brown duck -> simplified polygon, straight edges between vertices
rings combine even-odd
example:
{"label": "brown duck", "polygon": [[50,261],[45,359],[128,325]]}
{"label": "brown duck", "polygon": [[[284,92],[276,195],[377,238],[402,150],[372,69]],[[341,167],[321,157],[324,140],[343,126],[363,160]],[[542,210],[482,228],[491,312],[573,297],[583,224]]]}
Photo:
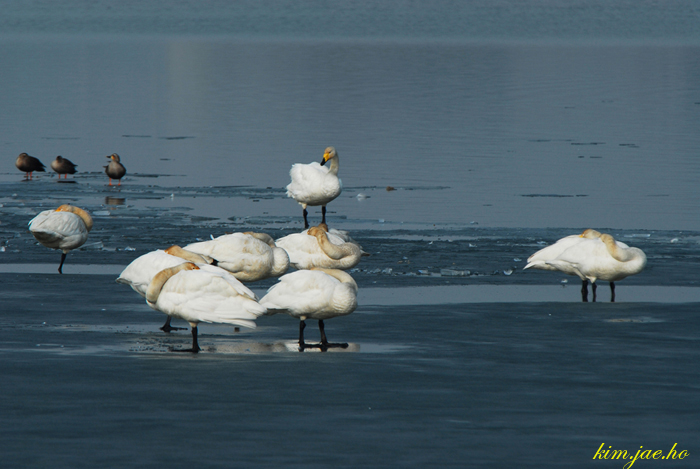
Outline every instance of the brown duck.
{"label": "brown duck", "polygon": [[112,179],[116,179],[119,181],[118,185],[122,184],[121,183],[121,178],[126,174],[126,170],[124,166],[120,163],[120,158],[118,154],[115,153],[106,157],[111,159],[110,163],[106,166],[105,172],[110,179],[109,184],[111,187],[112,183]]}
{"label": "brown duck", "polygon": [[45,172],[45,166],[40,161],[40,160],[25,153],[21,153],[17,158],[15,163],[17,168],[21,171],[25,172],[25,179],[32,179],[32,174],[34,171]]}
{"label": "brown duck", "polygon": [[68,174],[74,174],[77,172],[76,165],[69,160],[59,155],[51,164],[51,168],[59,175],[59,181],[63,173],[66,180]]}

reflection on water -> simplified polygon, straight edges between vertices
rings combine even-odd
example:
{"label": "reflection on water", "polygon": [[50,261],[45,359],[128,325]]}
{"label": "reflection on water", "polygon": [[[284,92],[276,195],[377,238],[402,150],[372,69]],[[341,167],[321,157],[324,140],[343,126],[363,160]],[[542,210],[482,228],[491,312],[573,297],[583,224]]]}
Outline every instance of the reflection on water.
{"label": "reflection on water", "polygon": [[108,205],[125,205],[125,198],[109,196],[108,196],[106,197],[105,198],[105,204]]}

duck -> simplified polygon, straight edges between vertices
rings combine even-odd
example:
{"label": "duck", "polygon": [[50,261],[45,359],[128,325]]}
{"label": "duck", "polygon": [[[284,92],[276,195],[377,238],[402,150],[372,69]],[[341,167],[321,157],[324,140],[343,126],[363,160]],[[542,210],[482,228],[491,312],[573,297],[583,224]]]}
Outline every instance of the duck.
{"label": "duck", "polygon": [[[282,313],[289,315],[300,320],[299,339],[299,351],[312,347],[320,348],[323,352],[332,347],[338,347],[347,348],[348,344],[344,343],[333,344],[328,342],[325,332],[324,320],[351,314],[357,308],[357,296],[358,286],[352,276],[341,270],[315,267],[309,270],[299,270],[282,276],[276,284],[271,287],[259,302],[267,311],[267,315]],[[321,342],[317,344],[307,344],[304,339],[305,321],[309,319],[318,320]]]}
{"label": "duck", "polygon": [[639,273],[644,269],[647,263],[647,258],[644,252],[640,249],[615,240],[612,235],[604,233],[597,238],[585,239],[566,249],[553,259],[545,261],[547,265],[566,274],[578,276],[582,281],[582,301],[588,301],[588,283],[592,283],[593,301],[596,301],[597,280],[609,281],[611,291],[611,302],[615,302],[615,282]]}
{"label": "duck", "polygon": [[112,179],[118,179],[118,185],[121,185],[121,178],[123,178],[126,173],[125,167],[121,164],[119,155],[115,153],[106,157],[111,159],[110,163],[105,167],[105,172],[109,178],[109,185],[112,186]]}
{"label": "duck", "polygon": [[[164,250],[157,250],[149,252],[140,256],[133,261],[124,269],[116,280],[117,283],[129,285],[135,291],[145,299],[148,287],[155,276],[162,270],[188,262],[198,265],[209,265],[215,262],[213,259],[183,250],[180,246],[174,245]],[[165,324],[159,329],[166,333],[176,330],[184,330],[184,328],[174,327],[171,324],[172,316],[167,316]]]}
{"label": "duck", "polygon": [[[339,164],[338,153],[334,147],[327,147],[320,163],[313,162],[309,164],[299,163],[292,165],[290,172],[291,182],[286,187],[288,196],[298,202],[303,207],[304,229],[309,228],[307,206],[322,206],[322,223],[326,223],[326,205],[339,196],[342,191],[342,181],[338,178]],[[331,167],[323,167],[329,160]]]}
{"label": "duck", "polygon": [[341,244],[335,244],[329,240],[329,235],[321,228],[315,226],[310,228],[304,233],[293,233],[277,240],[276,244],[287,251],[291,265],[297,269],[309,269],[313,267],[319,267],[343,270],[351,269],[359,263],[362,256],[366,254],[356,243],[337,241]]}
{"label": "duck", "polygon": [[189,261],[163,270],[156,274],[146,290],[146,301],[150,307],[169,316],[185,320],[190,323],[192,336],[192,347],[188,349],[173,349],[173,351],[197,353],[201,350],[198,343],[198,324],[202,322],[230,324],[250,328],[256,328],[255,319],[266,312],[265,308],[259,304],[254,293],[237,280],[227,271],[211,265],[198,266]]}
{"label": "duck", "polygon": [[29,229],[37,240],[45,247],[62,250],[61,260],[58,271],[62,275],[62,268],[68,252],[81,246],[86,242],[89,233],[93,226],[93,221],[91,217],[85,210],[65,203],[54,210],[42,211],[28,223]]}
{"label": "duck", "polygon": [[216,265],[230,272],[239,280],[243,282],[253,282],[272,277],[278,277],[282,275],[288,270],[290,263],[289,256],[285,250],[277,246],[273,238],[266,233],[245,232],[222,235],[211,240],[194,243],[184,246],[184,250],[209,257],[216,260]]}
{"label": "duck", "polygon": [[59,155],[55,160],[51,162],[51,167],[59,176],[59,180],[61,179],[61,175],[64,174],[66,180],[68,174],[76,174],[76,165],[69,160]]}
{"label": "duck", "polygon": [[21,171],[25,172],[25,180],[32,179],[32,173],[36,171],[41,172],[45,172],[45,165],[38,159],[25,153],[20,153],[16,160],[15,166]]}

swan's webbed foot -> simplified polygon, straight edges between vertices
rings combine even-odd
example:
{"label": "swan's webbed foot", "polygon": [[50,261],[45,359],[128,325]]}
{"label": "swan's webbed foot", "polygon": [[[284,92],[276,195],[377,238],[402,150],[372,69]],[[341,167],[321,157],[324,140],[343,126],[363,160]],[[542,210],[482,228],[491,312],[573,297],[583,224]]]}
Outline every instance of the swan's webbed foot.
{"label": "swan's webbed foot", "polygon": [[170,348],[170,351],[175,352],[186,352],[197,353],[201,350],[199,346],[198,345],[198,328],[196,327],[192,327],[192,338],[193,336],[192,348],[188,349],[178,349]]}
{"label": "swan's webbed foot", "polygon": [[169,333],[174,330],[186,330],[186,328],[175,327],[171,326],[171,322],[172,318],[168,316],[165,323],[160,329],[161,330],[166,333]]}

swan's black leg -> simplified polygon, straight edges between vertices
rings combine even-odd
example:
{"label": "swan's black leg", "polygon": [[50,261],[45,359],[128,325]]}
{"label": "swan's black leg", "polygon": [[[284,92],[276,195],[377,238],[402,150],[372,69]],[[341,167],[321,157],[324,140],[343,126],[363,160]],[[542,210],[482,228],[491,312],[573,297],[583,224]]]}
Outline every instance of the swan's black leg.
{"label": "swan's black leg", "polygon": [[198,345],[198,329],[196,326],[192,327],[192,336],[193,340],[192,347],[191,349],[171,349],[171,351],[178,352],[188,352],[197,353],[201,350]]}
{"label": "swan's black leg", "polygon": [[588,281],[589,280],[585,279],[582,282],[581,295],[582,293],[582,302],[588,302]]}
{"label": "swan's black leg", "polygon": [[309,228],[309,224],[307,218],[308,213],[305,207],[303,210],[304,225],[304,229],[308,229]]}
{"label": "swan's black leg", "polygon": [[597,285],[596,283],[592,283],[592,289],[593,297],[592,301],[595,302],[596,302],[597,297],[596,293],[597,289]]}
{"label": "swan's black leg", "polygon": [[304,332],[303,332],[306,326],[305,321],[301,319],[300,323],[299,336],[299,347],[300,351],[304,351],[303,350],[306,346],[304,339]]}
{"label": "swan's black leg", "polygon": [[615,286],[614,282],[610,282],[611,296],[611,302],[615,302]]}
{"label": "swan's black leg", "polygon": [[62,273],[62,267],[66,258],[66,253],[64,252],[62,252],[61,257],[60,265],[59,266],[58,271],[61,275]]}
{"label": "swan's black leg", "polygon": [[322,223],[326,223],[326,205],[322,206]]}
{"label": "swan's black leg", "polygon": [[320,347],[322,351],[327,351],[328,348],[347,348],[349,344],[345,343],[328,343],[325,333],[325,325],[323,320],[319,320],[319,328],[321,336],[321,342]]}
{"label": "swan's black leg", "polygon": [[321,344],[324,345],[328,345],[328,342],[325,333],[325,325],[323,320],[319,320],[318,323],[320,332],[321,340]]}
{"label": "swan's black leg", "polygon": [[168,315],[165,323],[160,329],[165,332],[168,333],[174,330],[186,330],[186,328],[175,327],[171,326],[171,319],[173,319],[169,316]]}

